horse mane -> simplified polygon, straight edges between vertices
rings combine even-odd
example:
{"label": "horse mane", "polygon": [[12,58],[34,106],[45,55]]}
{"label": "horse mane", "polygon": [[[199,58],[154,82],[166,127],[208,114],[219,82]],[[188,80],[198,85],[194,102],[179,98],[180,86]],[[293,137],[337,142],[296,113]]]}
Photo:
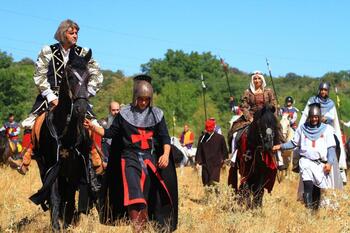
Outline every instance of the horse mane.
{"label": "horse mane", "polygon": [[81,56],[77,55],[73,49],[71,49],[69,55],[69,59],[67,63],[67,65],[72,67],[78,69],[82,70],[87,68],[87,65],[90,60],[91,60],[92,56],[92,51],[90,48],[88,52],[85,56]]}

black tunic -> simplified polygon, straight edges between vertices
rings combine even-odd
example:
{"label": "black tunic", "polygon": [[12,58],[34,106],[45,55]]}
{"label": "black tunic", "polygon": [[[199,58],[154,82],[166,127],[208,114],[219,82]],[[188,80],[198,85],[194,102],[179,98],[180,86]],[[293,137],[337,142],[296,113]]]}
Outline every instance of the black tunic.
{"label": "black tunic", "polygon": [[219,182],[220,176],[220,171],[223,161],[228,158],[228,153],[226,144],[225,140],[223,136],[214,132],[212,135],[207,133],[203,135],[199,138],[197,151],[196,154],[196,162],[202,166],[202,180],[204,185],[208,185],[214,182]]}
{"label": "black tunic", "polygon": [[[103,208],[101,222],[107,223],[126,216],[126,204],[133,204],[139,194],[131,191],[128,187],[130,187],[129,180],[126,181],[123,172],[127,172],[129,177],[133,175],[138,176],[136,171],[142,171],[143,167],[137,156],[141,152],[154,157],[147,161],[152,163],[157,170],[149,175],[150,180],[149,195],[146,197],[148,210],[150,219],[156,221],[161,225],[166,226],[170,221],[171,229],[175,230],[177,226],[178,216],[178,192],[176,171],[172,155],[170,152],[169,161],[169,165],[164,169],[157,169],[154,163],[163,153],[163,144],[170,144],[170,139],[164,117],[156,125],[144,128],[138,127],[131,124],[119,113],[114,120],[110,128],[105,130],[105,137],[112,138],[111,152],[106,173],[106,178],[104,186],[105,197],[108,202]],[[123,168],[125,161],[134,167],[136,172],[131,171],[127,171]],[[126,194],[125,189],[129,189],[129,193]],[[125,194],[130,197],[125,199]]]}

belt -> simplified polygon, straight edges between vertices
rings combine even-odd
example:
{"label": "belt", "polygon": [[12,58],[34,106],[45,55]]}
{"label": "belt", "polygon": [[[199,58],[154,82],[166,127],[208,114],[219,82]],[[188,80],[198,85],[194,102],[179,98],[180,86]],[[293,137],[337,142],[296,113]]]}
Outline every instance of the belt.
{"label": "belt", "polygon": [[321,160],[322,159],[313,160],[305,156],[303,156],[301,155],[300,157],[306,158],[312,161],[321,163],[325,164],[329,161]]}
{"label": "belt", "polygon": [[148,172],[147,167],[144,161],[143,156],[146,155],[147,155],[147,153],[141,152],[137,152],[137,154],[136,152],[137,156],[142,168],[146,174],[147,176],[148,174]]}

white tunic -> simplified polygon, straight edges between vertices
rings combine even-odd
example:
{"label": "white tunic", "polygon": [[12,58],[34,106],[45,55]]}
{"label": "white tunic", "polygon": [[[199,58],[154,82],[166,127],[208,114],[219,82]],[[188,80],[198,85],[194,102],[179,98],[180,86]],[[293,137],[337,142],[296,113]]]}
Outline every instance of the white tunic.
{"label": "white tunic", "polygon": [[[340,148],[339,167],[342,169],[347,169],[346,158],[346,154],[344,146],[342,142],[342,138],[341,133],[338,116],[337,113],[335,106],[329,111],[324,113],[322,111],[322,115],[332,120],[332,122],[328,125],[332,126],[333,130],[333,135],[334,133],[337,137],[340,143]],[[311,97],[306,105],[299,122],[299,127],[305,123],[308,116],[309,109],[308,105],[312,103],[312,99]]]}
{"label": "white tunic", "polygon": [[335,164],[333,165],[330,173],[326,174],[323,170],[325,164],[320,161],[327,161],[327,152],[328,148],[336,146],[335,140],[333,134],[333,129],[330,125],[326,125],[326,129],[322,134],[317,140],[309,140],[299,126],[296,132],[293,139],[294,144],[300,148],[300,153],[301,157],[299,161],[300,174],[302,181],[312,181],[314,185],[315,185],[321,188],[334,188],[341,189],[342,185],[337,160],[335,160]]}

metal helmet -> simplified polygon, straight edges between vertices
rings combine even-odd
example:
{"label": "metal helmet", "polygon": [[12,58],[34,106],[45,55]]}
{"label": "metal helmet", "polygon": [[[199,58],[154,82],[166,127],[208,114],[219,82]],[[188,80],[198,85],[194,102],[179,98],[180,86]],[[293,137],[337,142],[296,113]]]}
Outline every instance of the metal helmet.
{"label": "metal helmet", "polygon": [[289,96],[288,95],[285,99],[285,104],[288,104],[286,103],[291,102],[293,105],[294,101],[293,97]]}
{"label": "metal helmet", "polygon": [[151,83],[152,79],[151,77],[147,75],[142,74],[134,77],[133,98],[133,103],[135,107],[137,104],[137,98],[140,97],[149,97],[150,99],[150,105],[152,105],[153,95],[153,88]]}
{"label": "metal helmet", "polygon": [[330,91],[330,83],[328,82],[321,82],[319,85],[319,92],[321,89],[325,89],[329,91],[328,92]]}
{"label": "metal helmet", "polygon": [[309,119],[313,116],[318,116],[319,118],[319,123],[321,120],[321,107],[319,103],[312,103],[314,104],[310,104],[309,107],[308,117]]}

